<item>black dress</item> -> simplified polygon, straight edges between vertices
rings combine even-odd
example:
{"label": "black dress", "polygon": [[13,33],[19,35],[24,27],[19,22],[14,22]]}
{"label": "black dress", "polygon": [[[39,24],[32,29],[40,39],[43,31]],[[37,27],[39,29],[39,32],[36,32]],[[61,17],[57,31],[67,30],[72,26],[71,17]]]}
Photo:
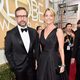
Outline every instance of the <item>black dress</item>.
{"label": "black dress", "polygon": [[54,28],[45,40],[44,35],[44,30],[42,30],[41,37],[40,38],[40,42],[42,47],[42,51],[40,55],[40,57],[38,63],[37,76],[37,80],[59,80],[59,78],[56,72],[56,69],[57,67],[61,62],[58,50],[58,42],[56,33],[57,29],[56,27],[55,30]]}

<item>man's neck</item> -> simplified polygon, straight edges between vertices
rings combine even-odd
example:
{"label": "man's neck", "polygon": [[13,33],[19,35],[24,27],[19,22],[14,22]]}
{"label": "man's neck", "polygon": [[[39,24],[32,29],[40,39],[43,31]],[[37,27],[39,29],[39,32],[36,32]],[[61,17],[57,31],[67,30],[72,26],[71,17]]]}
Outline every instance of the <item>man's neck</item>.
{"label": "man's neck", "polygon": [[23,29],[26,28],[27,28],[27,26],[21,27],[23,26],[18,25],[18,27]]}

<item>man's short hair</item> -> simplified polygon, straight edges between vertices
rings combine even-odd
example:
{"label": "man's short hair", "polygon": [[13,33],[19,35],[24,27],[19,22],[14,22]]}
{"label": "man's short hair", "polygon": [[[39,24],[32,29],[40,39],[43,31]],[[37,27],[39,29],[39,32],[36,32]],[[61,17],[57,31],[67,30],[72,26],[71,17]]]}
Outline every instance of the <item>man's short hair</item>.
{"label": "man's short hair", "polygon": [[15,11],[15,16],[17,16],[16,12],[17,14],[17,11],[21,10],[25,10],[26,12],[27,18],[28,16],[28,10],[27,12],[26,8],[22,7],[18,7]]}

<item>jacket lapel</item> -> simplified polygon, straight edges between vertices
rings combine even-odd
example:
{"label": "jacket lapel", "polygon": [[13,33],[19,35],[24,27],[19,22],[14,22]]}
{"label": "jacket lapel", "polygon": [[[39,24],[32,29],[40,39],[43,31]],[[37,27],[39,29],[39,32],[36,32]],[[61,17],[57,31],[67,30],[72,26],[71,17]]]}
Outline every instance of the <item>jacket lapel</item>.
{"label": "jacket lapel", "polygon": [[32,30],[28,27],[29,34],[30,40],[30,44],[29,51],[30,51],[32,44],[34,40],[32,39],[34,39],[33,36]]}
{"label": "jacket lapel", "polygon": [[[23,47],[21,48],[25,48],[23,49],[27,52],[24,45],[21,37],[17,26],[15,29],[15,33],[14,31],[17,41],[18,39],[19,44]],[[28,27],[28,30],[30,39],[30,43],[29,52],[31,50],[32,44],[34,40],[33,35],[35,34],[32,33],[32,29]]]}
{"label": "jacket lapel", "polygon": [[21,37],[17,26],[15,29],[15,32],[16,40],[18,40],[19,44],[23,47],[21,48],[25,48],[23,49],[27,52],[24,45]]}

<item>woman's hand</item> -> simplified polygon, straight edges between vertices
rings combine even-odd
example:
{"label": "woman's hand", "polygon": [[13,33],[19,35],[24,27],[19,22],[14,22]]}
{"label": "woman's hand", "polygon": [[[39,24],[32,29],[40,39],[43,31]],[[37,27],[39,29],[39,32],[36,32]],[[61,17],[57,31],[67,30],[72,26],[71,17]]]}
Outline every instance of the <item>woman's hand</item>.
{"label": "woman's hand", "polygon": [[61,65],[63,66],[60,66],[60,73],[63,73],[65,70],[65,65]]}

